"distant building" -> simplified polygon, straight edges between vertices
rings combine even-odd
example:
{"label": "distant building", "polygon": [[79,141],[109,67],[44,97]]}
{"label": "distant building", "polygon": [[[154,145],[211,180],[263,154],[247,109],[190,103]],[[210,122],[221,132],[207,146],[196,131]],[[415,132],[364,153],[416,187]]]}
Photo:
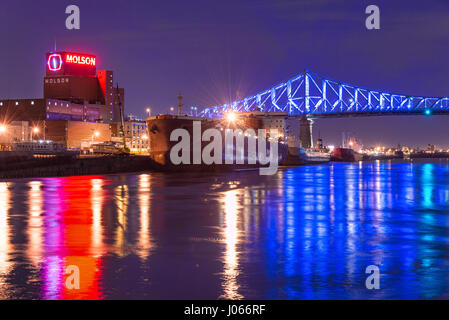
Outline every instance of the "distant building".
{"label": "distant building", "polygon": [[[149,145],[148,137],[148,133],[146,124],[144,120],[133,120],[129,121],[124,121],[124,132],[127,146],[132,153],[147,153]],[[121,123],[115,123],[111,124],[111,128],[112,136],[114,141],[121,142],[120,127]],[[126,118],[129,119],[129,117]]]}
{"label": "distant building", "polygon": [[11,149],[13,143],[19,142],[28,141],[32,139],[32,131],[29,125],[29,121],[12,121],[8,125],[0,124],[0,150],[7,150]]}

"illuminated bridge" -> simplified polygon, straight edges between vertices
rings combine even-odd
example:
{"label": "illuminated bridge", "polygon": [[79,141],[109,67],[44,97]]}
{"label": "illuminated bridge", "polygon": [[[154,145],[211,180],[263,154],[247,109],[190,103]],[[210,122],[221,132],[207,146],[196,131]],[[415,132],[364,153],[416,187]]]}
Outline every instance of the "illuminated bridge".
{"label": "illuminated bridge", "polygon": [[286,112],[291,117],[310,118],[382,115],[433,114],[449,114],[449,98],[410,96],[368,89],[341,82],[307,71],[272,88],[259,93],[253,96],[227,104],[204,109],[201,116],[213,118],[220,117],[225,113],[230,111],[239,112],[251,112],[255,111],[270,112]]}

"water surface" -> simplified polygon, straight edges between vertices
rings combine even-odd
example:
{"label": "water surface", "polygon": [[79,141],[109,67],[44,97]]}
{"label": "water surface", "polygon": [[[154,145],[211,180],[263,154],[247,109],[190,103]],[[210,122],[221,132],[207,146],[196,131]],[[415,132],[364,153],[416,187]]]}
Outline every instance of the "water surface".
{"label": "water surface", "polygon": [[[228,174],[171,174],[149,173],[14,180],[0,183],[0,299],[114,299],[118,298],[157,299],[304,299],[449,298],[449,162],[442,160],[429,163],[397,163],[391,162],[343,163],[282,169],[275,176],[259,176],[258,170]],[[365,268],[370,265],[380,266],[380,290],[367,290]],[[67,267],[75,265],[80,269],[80,289],[67,288]]]}

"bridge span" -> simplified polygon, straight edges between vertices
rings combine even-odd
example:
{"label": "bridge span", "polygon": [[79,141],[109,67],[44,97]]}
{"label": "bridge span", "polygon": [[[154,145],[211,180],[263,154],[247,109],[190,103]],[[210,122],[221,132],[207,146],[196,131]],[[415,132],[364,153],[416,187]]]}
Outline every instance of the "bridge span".
{"label": "bridge span", "polygon": [[334,117],[367,116],[404,115],[422,114],[426,115],[435,114],[449,114],[449,97],[431,97],[411,96],[369,89],[349,84],[319,75],[306,70],[292,79],[252,96],[226,104],[204,109],[200,114],[205,117],[221,117],[226,113],[231,111],[238,112],[252,112],[256,111],[269,112],[287,112],[289,117],[325,118]]}

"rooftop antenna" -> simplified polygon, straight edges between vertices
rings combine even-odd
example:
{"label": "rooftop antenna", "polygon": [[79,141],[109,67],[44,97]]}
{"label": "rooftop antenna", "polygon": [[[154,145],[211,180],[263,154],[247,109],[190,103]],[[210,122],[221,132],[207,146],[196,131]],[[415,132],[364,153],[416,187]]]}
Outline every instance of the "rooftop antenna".
{"label": "rooftop antenna", "polygon": [[182,114],[182,105],[183,107],[182,100],[183,97],[180,92],[177,97],[178,99],[178,105],[177,103],[178,109],[178,116],[181,116]]}

